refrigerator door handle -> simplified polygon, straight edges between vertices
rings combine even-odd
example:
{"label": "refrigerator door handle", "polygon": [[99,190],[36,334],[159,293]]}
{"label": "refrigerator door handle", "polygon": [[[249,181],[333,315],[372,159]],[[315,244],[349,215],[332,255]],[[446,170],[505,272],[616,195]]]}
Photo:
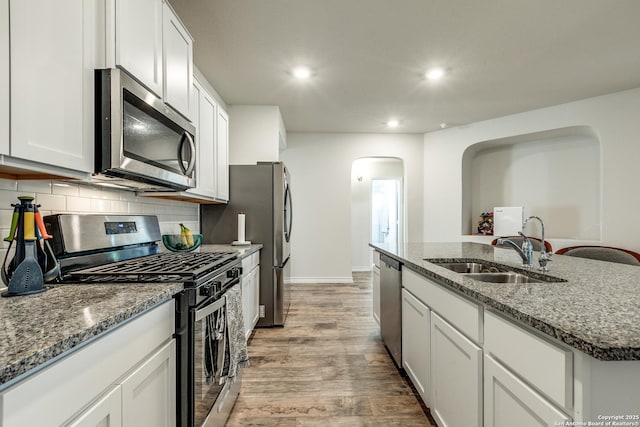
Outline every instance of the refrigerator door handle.
{"label": "refrigerator door handle", "polygon": [[279,265],[277,265],[273,266],[273,269],[283,269],[289,261],[290,257],[287,257],[284,261],[284,262]]}
{"label": "refrigerator door handle", "polygon": [[289,242],[291,234],[292,226],[293,213],[292,212],[292,204],[291,193],[289,185],[287,183],[285,190],[284,216],[284,233],[286,241]]}

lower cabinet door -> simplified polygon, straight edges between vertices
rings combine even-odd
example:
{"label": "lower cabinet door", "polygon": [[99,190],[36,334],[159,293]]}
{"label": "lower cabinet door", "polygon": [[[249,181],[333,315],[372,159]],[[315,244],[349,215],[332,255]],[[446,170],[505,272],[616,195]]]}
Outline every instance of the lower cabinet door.
{"label": "lower cabinet door", "polygon": [[559,410],[501,365],[489,355],[484,355],[484,422],[486,427],[516,426],[525,427],[536,427],[565,425],[566,420],[571,422],[571,418]]}
{"label": "lower cabinet door", "polygon": [[403,289],[402,294],[402,363],[403,367],[422,398],[426,405],[430,406],[429,390],[430,376],[430,309],[409,292]]}
{"label": "lower cabinet door", "polygon": [[254,267],[250,272],[243,275],[242,280],[243,320],[244,318],[245,335],[248,340],[257,322],[259,313],[259,304],[258,300],[259,296],[259,267]]}
{"label": "lower cabinet door", "polygon": [[482,427],[482,350],[435,313],[431,311],[431,412],[440,427]]}
{"label": "lower cabinet door", "polygon": [[122,418],[124,427],[144,426],[165,427],[172,427],[176,425],[176,349],[175,340],[172,340],[151,356],[130,375],[121,382],[122,390]]}
{"label": "lower cabinet door", "polygon": [[122,397],[121,386],[118,385],[92,405],[79,416],[65,426],[72,427],[118,427],[122,426],[122,422],[121,401]]}
{"label": "lower cabinet door", "polygon": [[374,265],[373,268],[373,317],[377,324],[380,325],[380,270],[378,266]]}

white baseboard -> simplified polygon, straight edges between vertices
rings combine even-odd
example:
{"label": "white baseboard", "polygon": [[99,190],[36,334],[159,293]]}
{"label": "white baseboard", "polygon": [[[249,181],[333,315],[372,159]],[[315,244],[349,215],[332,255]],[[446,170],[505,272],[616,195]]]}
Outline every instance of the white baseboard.
{"label": "white baseboard", "polygon": [[353,279],[350,275],[349,277],[291,277],[289,283],[294,284],[353,284]]}
{"label": "white baseboard", "polygon": [[372,270],[372,266],[370,265],[368,266],[360,266],[352,267],[352,271],[355,272],[371,272]]}

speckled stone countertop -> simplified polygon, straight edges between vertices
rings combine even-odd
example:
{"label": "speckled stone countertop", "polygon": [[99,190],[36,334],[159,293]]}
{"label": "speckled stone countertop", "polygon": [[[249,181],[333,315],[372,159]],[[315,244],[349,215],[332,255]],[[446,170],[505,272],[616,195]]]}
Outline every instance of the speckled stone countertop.
{"label": "speckled stone countertop", "polygon": [[[380,252],[400,261],[407,267],[428,277],[510,317],[524,323],[581,351],[600,360],[640,360],[640,267],[559,255],[554,255],[548,275],[567,280],[564,282],[551,282],[519,284],[497,284],[477,281],[439,266],[423,259],[479,259],[511,266],[514,271],[522,271],[520,258],[514,250],[476,243],[416,243],[405,245],[398,250],[389,250],[382,246],[370,245]],[[538,252],[534,252],[536,268]]]}
{"label": "speckled stone countertop", "polygon": [[[0,298],[0,371],[0,390],[9,385],[29,371],[42,366],[54,358],[101,334],[171,298],[183,289],[182,283],[145,283],[143,284],[57,285],[40,294],[7,298]],[[262,245],[254,244],[249,246],[215,245],[202,245],[199,251],[215,252],[224,251],[237,251],[241,258],[249,255],[261,249]]]}
{"label": "speckled stone countertop", "polygon": [[246,257],[259,250],[263,248],[262,244],[241,245],[219,244],[203,244],[200,248],[201,251],[213,252],[228,251],[236,251],[239,253],[239,257],[242,258]]}
{"label": "speckled stone countertop", "polygon": [[171,298],[183,289],[182,284],[144,284],[59,285],[39,294],[27,296],[0,298],[0,384],[4,384],[13,379],[92,338],[145,311]]}

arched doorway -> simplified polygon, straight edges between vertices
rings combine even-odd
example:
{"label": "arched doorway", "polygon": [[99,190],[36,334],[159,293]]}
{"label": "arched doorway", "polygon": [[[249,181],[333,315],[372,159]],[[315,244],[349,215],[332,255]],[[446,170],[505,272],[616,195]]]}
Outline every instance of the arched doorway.
{"label": "arched doorway", "polygon": [[393,249],[403,246],[404,238],[404,167],[402,159],[387,157],[368,157],[355,160],[352,165],[351,182],[351,223],[352,271],[370,271],[372,263],[372,251],[368,243],[374,243]]}

